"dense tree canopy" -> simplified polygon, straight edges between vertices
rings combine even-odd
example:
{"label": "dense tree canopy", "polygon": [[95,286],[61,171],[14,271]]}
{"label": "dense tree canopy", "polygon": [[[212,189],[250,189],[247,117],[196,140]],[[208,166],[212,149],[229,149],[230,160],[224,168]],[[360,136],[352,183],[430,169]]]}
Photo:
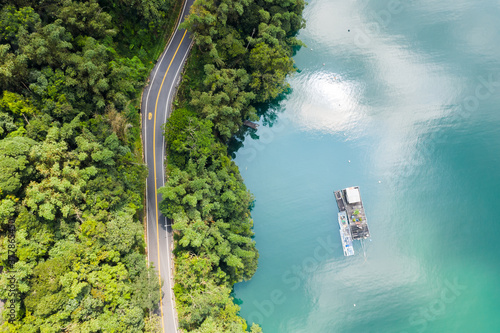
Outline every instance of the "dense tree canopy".
{"label": "dense tree canopy", "polygon": [[207,119],[199,119],[191,110],[179,109],[174,112],[166,126],[166,134],[169,145],[168,152],[170,157],[168,185],[159,190],[163,197],[160,207],[163,213],[175,220],[174,228],[178,233],[176,237],[176,280],[175,291],[181,327],[194,332],[244,332],[247,325],[237,314],[239,310],[230,297],[231,287],[234,283],[251,277],[256,270],[258,256],[252,237],[252,221],[248,209],[253,199],[246,189],[236,166],[227,155],[226,147],[213,136],[213,123]]}
{"label": "dense tree canopy", "polygon": [[[7,322],[7,310],[3,315],[3,326],[13,332],[155,332],[158,322],[149,312],[157,308],[160,297],[158,275],[147,265],[142,221],[144,180],[148,171],[142,163],[138,107],[138,97],[145,81],[151,56],[145,49],[165,41],[157,36],[171,8],[171,1],[96,1],[53,0],[43,1],[0,1],[0,143],[0,266],[4,267],[0,280],[0,298],[9,301],[10,273],[16,275],[14,287],[19,297],[15,302],[15,321]],[[9,257],[10,242],[7,233],[15,225],[15,261]],[[135,45],[124,43],[128,39]]]}
{"label": "dense tree canopy", "polygon": [[[15,321],[2,324],[13,332],[156,332],[159,318],[150,314],[157,306],[160,295],[157,275],[146,264],[141,216],[143,208],[143,188],[146,169],[142,163],[138,108],[138,95],[154,58],[162,48],[165,22],[177,19],[171,12],[181,4],[172,0],[43,0],[0,0],[0,265],[16,277],[15,288],[20,298],[15,302]],[[175,222],[175,292],[180,325],[183,330],[194,332],[262,332],[258,325],[249,326],[238,314],[239,309],[230,296],[233,284],[251,277],[257,269],[257,258],[249,208],[254,200],[243,183],[237,167],[228,156],[226,144],[246,119],[257,120],[255,105],[275,98],[286,89],[285,76],[295,70],[291,58],[294,48],[302,44],[294,36],[304,23],[302,18],[303,0],[197,0],[184,26],[194,34],[195,43],[179,93],[181,107],[174,112],[165,129],[168,147],[168,183],[160,191],[163,196],[161,210]],[[8,299],[9,281],[6,273],[0,276],[0,299]],[[8,232],[15,225],[15,261],[10,260]]]}
{"label": "dense tree canopy", "polygon": [[207,0],[197,0],[191,10],[191,14],[182,26],[193,32],[195,44],[200,54],[199,64],[204,64],[204,73],[198,73],[196,78],[192,77],[190,103],[204,117],[213,121],[216,132],[225,143],[236,133],[244,119],[257,120],[255,109],[251,104],[268,101],[280,95],[288,86],[285,81],[285,76],[295,71],[294,64],[291,58],[294,48],[303,45],[295,36],[298,30],[305,25],[301,15],[305,4],[303,0],[282,1],[278,0],[246,0],[242,1],[224,0],[219,1]]}
{"label": "dense tree canopy", "polygon": [[233,303],[230,294],[234,283],[251,278],[257,268],[258,253],[254,244],[250,208],[254,199],[246,188],[235,164],[229,157],[226,144],[240,128],[244,120],[258,120],[255,105],[276,98],[288,88],[284,78],[295,70],[292,56],[294,47],[302,45],[294,36],[304,24],[301,14],[305,3],[301,0],[280,1],[276,0],[196,0],[184,25],[193,33],[195,46],[188,61],[179,93],[178,109],[173,112],[165,128],[168,156],[168,183],[160,191],[164,197],[160,207],[163,213],[174,221],[176,265],[175,290],[180,327],[191,332],[261,332],[260,326],[253,324],[251,329],[238,314],[239,307]]}

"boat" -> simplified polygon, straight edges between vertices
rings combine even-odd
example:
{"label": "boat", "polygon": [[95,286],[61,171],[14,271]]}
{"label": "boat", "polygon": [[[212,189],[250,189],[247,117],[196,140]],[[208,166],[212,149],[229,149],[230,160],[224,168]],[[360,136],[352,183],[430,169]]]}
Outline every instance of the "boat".
{"label": "boat", "polygon": [[[338,215],[341,238],[344,252],[344,255],[349,256],[355,254],[352,248],[352,240],[362,240],[370,237],[370,233],[368,227],[367,220],[360,194],[359,187],[355,186],[356,187],[351,187],[338,191],[334,191],[335,197],[339,211]],[[351,248],[352,250],[346,251],[346,244],[347,248]]]}

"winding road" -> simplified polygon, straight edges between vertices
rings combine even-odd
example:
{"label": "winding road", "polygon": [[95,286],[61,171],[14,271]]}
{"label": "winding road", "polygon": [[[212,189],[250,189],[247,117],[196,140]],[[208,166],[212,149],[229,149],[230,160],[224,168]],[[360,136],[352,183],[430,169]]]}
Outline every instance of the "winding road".
{"label": "winding road", "polygon": [[180,74],[190,49],[191,40],[190,33],[185,30],[179,30],[178,26],[189,13],[190,8],[195,0],[185,0],[179,21],[174,33],[159,60],[151,72],[149,85],[145,88],[142,99],[141,110],[143,117],[143,134],[145,158],[149,171],[146,186],[147,236],[147,244],[148,262],[152,262],[157,269],[159,279],[164,282],[162,287],[160,312],[162,324],[162,332],[177,332],[178,328],[173,291],[173,273],[172,250],[173,246],[172,231],[167,218],[162,215],[158,208],[161,197],[156,190],[165,185],[165,144],[162,127],[170,113],[170,108],[175,92],[175,88],[179,81]]}

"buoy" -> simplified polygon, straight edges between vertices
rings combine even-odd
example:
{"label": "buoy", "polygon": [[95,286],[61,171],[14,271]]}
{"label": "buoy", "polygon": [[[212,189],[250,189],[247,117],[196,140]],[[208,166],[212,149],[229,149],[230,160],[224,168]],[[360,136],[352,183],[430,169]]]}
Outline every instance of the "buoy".
{"label": "buoy", "polygon": [[323,63],[323,66],[325,66],[325,63]]}
{"label": "buoy", "polygon": [[350,162],[352,161],[348,160],[349,163],[352,163]]}
{"label": "buoy", "polygon": [[356,305],[357,304],[354,304],[354,308]]}
{"label": "buoy", "polygon": [[350,32],[350,29],[348,29],[348,32]]}
{"label": "buoy", "polygon": [[378,182],[379,183],[381,183],[380,179]]}

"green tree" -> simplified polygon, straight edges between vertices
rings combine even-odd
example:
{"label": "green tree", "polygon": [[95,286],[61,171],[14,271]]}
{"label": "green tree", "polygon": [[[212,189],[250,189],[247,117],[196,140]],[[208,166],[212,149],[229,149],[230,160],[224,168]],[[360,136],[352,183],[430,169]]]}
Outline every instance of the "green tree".
{"label": "green tree", "polygon": [[0,188],[2,192],[0,196],[9,194],[20,195],[20,190],[26,186],[35,172],[31,159],[29,155],[30,151],[37,143],[31,139],[23,137],[13,137],[0,140]]}
{"label": "green tree", "polygon": [[206,91],[193,93],[192,105],[198,108],[206,119],[210,120],[215,124],[215,128],[225,142],[239,129],[242,124],[242,119],[248,119],[257,120],[255,109],[249,105],[256,96],[253,92],[247,90],[252,77],[243,69],[227,69],[217,70],[214,65],[206,65],[205,68],[206,77],[203,84],[207,87]]}
{"label": "green tree", "polygon": [[250,86],[257,91],[258,101],[262,102],[270,99],[275,98],[287,88],[290,87],[285,82],[286,75],[294,71],[293,61],[290,57],[289,53],[282,47],[278,45],[272,47],[265,43],[261,42],[254,47],[250,53],[249,64],[253,70],[252,73],[252,82]]}

